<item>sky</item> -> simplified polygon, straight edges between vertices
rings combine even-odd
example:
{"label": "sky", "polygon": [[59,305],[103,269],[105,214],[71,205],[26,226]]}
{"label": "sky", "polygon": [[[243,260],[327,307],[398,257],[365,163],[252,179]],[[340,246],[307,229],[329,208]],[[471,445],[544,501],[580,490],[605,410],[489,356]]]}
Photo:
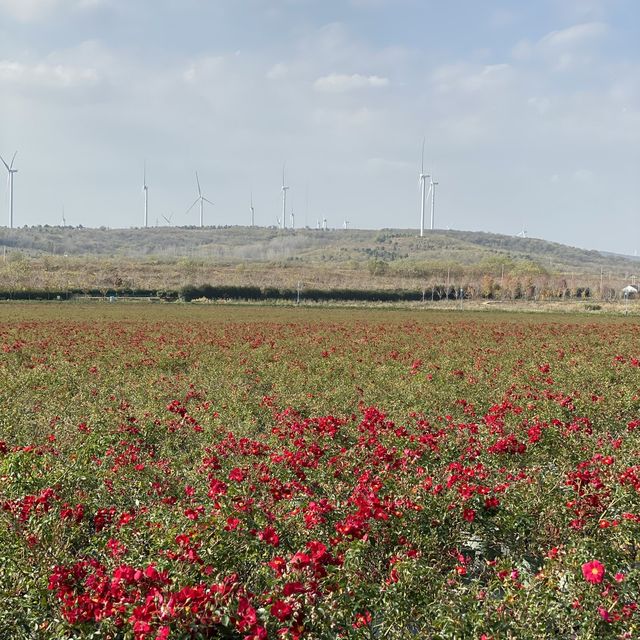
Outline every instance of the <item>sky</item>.
{"label": "sky", "polygon": [[[275,225],[281,213],[282,168],[286,162],[287,210],[294,210],[296,226],[309,226],[326,217],[329,227],[372,228],[419,228],[419,183],[422,141],[425,136],[425,170],[436,179],[435,227],[527,235],[586,248],[634,254],[640,247],[636,226],[640,205],[640,42],[637,37],[640,3],[634,0],[181,0],[0,0],[0,154],[8,161],[16,150],[14,225],[61,225],[63,208],[67,225],[126,227],[143,226],[143,167],[146,163],[150,225],[197,225],[198,207],[186,212],[197,196],[196,170],[205,196],[215,204],[205,206],[205,225],[248,225],[252,197],[258,226]],[[7,185],[1,179],[0,226],[9,224]]]}

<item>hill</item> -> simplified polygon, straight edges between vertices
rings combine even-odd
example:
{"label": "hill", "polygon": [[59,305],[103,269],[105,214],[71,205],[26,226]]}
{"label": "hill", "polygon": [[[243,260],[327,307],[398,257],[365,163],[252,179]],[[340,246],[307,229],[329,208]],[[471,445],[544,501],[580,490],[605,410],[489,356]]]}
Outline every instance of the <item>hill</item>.
{"label": "hill", "polygon": [[0,230],[0,249],[4,256],[0,273],[0,289],[6,290],[29,286],[47,289],[63,286],[84,287],[174,288],[188,285],[211,284],[292,287],[301,281],[318,288],[352,287],[359,288],[417,288],[439,283],[472,285],[478,290],[498,287],[502,290],[512,281],[523,287],[566,289],[616,290],[634,276],[639,261],[630,257],[577,248],[543,240],[479,232],[444,230],[428,231],[422,239],[412,230],[385,229],[381,230],[299,230],[253,227],[166,227],[121,229],[43,226]]}

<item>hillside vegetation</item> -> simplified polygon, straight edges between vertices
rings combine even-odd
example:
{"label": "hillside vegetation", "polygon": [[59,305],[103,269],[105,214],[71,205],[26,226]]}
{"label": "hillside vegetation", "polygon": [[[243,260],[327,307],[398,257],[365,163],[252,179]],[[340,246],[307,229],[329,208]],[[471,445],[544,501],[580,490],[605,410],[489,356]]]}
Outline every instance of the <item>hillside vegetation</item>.
{"label": "hillside vegetation", "polygon": [[580,249],[538,239],[468,231],[429,231],[422,239],[412,230],[284,230],[256,227],[165,227],[126,229],[39,226],[0,230],[0,291],[82,289],[179,289],[186,286],[219,285],[294,288],[300,284],[318,289],[352,288],[361,289],[427,289],[437,286],[462,287],[482,297],[579,296],[614,297],[623,285],[634,280],[638,262],[635,258]]}

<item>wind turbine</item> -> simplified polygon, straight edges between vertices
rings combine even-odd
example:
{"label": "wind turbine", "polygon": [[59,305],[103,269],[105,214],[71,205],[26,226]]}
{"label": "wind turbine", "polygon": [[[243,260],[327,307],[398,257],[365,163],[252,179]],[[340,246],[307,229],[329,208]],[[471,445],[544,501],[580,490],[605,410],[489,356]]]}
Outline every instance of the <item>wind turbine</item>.
{"label": "wind turbine", "polygon": [[434,181],[432,176],[430,176],[429,194],[431,198],[431,210],[430,229],[434,231],[435,215],[435,197],[436,187],[439,183]]}
{"label": "wind turbine", "polygon": [[282,175],[282,218],[281,220],[283,229],[286,229],[286,193],[289,187],[285,185],[285,164],[283,164]]}
{"label": "wind turbine", "polygon": [[147,228],[148,226],[148,186],[146,182],[146,161],[143,168],[143,182],[144,204],[144,227]]}
{"label": "wind turbine", "polygon": [[255,214],[252,196],[252,192],[251,191],[250,202],[250,207],[251,223],[251,227],[255,226]]}
{"label": "wind turbine", "polygon": [[[426,138],[423,138],[421,162],[421,168],[419,176],[419,182],[421,189],[421,205],[420,228],[420,237],[423,237],[424,233],[425,213],[425,209],[427,197],[426,192],[426,179],[431,177],[430,175],[424,173],[424,151]],[[432,229],[433,227],[433,220],[432,222]]]}
{"label": "wind turbine", "polygon": [[348,230],[349,226],[350,223],[348,219],[345,218],[343,225],[345,230]]}
{"label": "wind turbine", "polygon": [[62,226],[65,227],[66,227],[66,222],[64,204],[62,207]]}
{"label": "wind turbine", "polygon": [[327,221],[326,217],[323,217],[322,224],[323,231],[326,231],[327,229]]}
{"label": "wind turbine", "polygon": [[13,229],[13,178],[15,173],[17,173],[17,169],[13,169],[13,165],[17,154],[17,150],[13,156],[9,165],[0,155],[0,157],[8,172],[9,194],[9,201],[10,223],[10,229]]}
{"label": "wind turbine", "polygon": [[[171,220],[173,216],[173,213],[169,213],[168,216],[162,215],[162,218],[166,221],[168,226],[171,226]],[[156,225],[157,227],[157,223],[156,221]]]}
{"label": "wind turbine", "polygon": [[290,219],[291,227],[294,231],[295,229],[295,215],[293,209],[292,209],[290,215]]}
{"label": "wind turbine", "polygon": [[188,209],[185,213],[189,213],[194,206],[199,203],[199,216],[200,222],[199,226],[202,228],[204,225],[204,203],[205,201],[212,205],[215,204],[212,202],[203,195],[199,181],[198,173],[195,172],[196,177],[198,193],[199,195],[193,203]]}

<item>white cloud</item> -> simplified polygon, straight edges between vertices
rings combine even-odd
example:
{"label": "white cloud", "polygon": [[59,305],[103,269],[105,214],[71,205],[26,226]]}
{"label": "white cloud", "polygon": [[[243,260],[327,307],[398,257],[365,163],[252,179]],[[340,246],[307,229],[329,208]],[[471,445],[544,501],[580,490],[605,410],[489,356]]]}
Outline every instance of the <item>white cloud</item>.
{"label": "white cloud", "polygon": [[573,25],[564,29],[551,31],[534,43],[525,39],[518,42],[512,49],[512,56],[517,59],[530,59],[534,54],[547,53],[555,53],[582,48],[604,38],[609,32],[609,26],[601,22],[592,22]]}
{"label": "white cloud", "polygon": [[27,87],[37,87],[67,89],[79,87],[89,87],[96,86],[100,80],[97,69],[67,66],[60,64],[48,64],[42,63],[31,65],[13,61],[0,61],[0,84],[10,83]]}
{"label": "white cloud", "polygon": [[543,48],[573,48],[587,44],[599,39],[606,35],[608,31],[608,27],[605,23],[599,22],[590,22],[576,25],[563,29],[550,32],[540,40],[539,46]]}
{"label": "white cloud", "polygon": [[285,78],[287,75],[289,70],[288,66],[282,63],[277,63],[270,68],[266,74],[267,79],[272,80],[279,80]]}
{"label": "white cloud", "polygon": [[571,20],[602,19],[606,16],[608,11],[611,7],[611,0],[554,0],[556,7],[556,12]]}
{"label": "white cloud", "polygon": [[588,169],[576,169],[572,174],[572,179],[578,182],[583,183],[592,181],[595,177],[594,172]]}
{"label": "white cloud", "polygon": [[183,74],[183,78],[188,84],[196,83],[203,80],[211,78],[218,75],[224,70],[225,58],[222,56],[206,56],[192,62]]}
{"label": "white cloud", "polygon": [[530,59],[533,55],[535,51],[535,46],[528,40],[525,39],[520,41],[512,48],[511,53],[512,58],[519,61],[524,61]]}
{"label": "white cloud", "polygon": [[490,128],[484,116],[474,113],[464,113],[440,118],[438,124],[442,137],[449,142],[459,146],[474,146],[480,141],[485,140],[491,136]]}
{"label": "white cloud", "polygon": [[489,22],[490,25],[495,28],[505,28],[513,25],[520,20],[520,16],[515,11],[502,8],[499,8],[490,15]]}
{"label": "white cloud", "polygon": [[546,115],[550,112],[552,104],[550,99],[547,97],[541,97],[535,96],[528,99],[527,102],[530,107],[535,110],[538,114],[542,116]]}
{"label": "white cloud", "polygon": [[570,71],[587,67],[593,64],[595,57],[595,48],[608,34],[610,30],[609,26],[602,22],[590,22],[574,25],[564,29],[551,31],[535,42],[523,39],[514,46],[511,53],[514,60],[521,61],[541,60],[548,64],[555,71]]}
{"label": "white cloud", "polygon": [[314,83],[314,89],[319,92],[336,93],[340,93],[369,88],[383,88],[388,86],[389,82],[388,78],[382,77],[375,75],[366,76],[359,74],[331,74],[318,78]]}
{"label": "white cloud", "polygon": [[352,129],[350,127],[364,127],[372,125],[375,121],[375,114],[371,109],[365,108],[361,108],[349,110],[323,109],[319,108],[314,110],[312,120],[316,124],[324,127]]}
{"label": "white cloud", "polygon": [[511,66],[505,63],[480,66],[464,63],[449,65],[444,65],[440,67],[431,75],[437,91],[444,93],[459,91],[467,93],[475,93],[490,89],[494,90],[499,86],[507,84],[511,77]]}
{"label": "white cloud", "polygon": [[108,0],[0,0],[0,12],[6,13],[23,22],[28,22],[42,19],[47,17],[56,11],[68,11],[90,9],[105,5]]}

